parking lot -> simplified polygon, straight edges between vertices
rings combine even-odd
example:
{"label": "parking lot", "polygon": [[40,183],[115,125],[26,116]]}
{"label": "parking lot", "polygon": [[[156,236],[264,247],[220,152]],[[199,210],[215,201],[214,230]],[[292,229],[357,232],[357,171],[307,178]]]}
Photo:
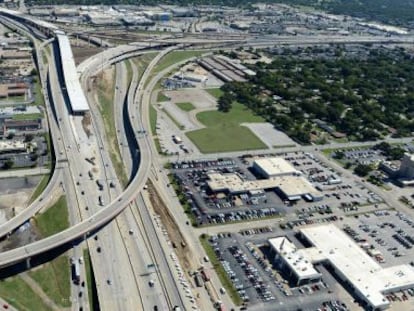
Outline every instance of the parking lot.
{"label": "parking lot", "polygon": [[338,287],[335,280],[323,266],[318,265],[317,269],[324,275],[321,281],[298,287],[291,285],[285,272],[278,269],[269,253],[268,239],[279,235],[287,235],[289,239],[299,245],[302,243],[296,239],[294,230],[281,230],[280,228],[267,226],[254,229],[242,230],[238,233],[221,233],[211,237],[210,242],[228,277],[239,294],[248,310],[275,310],[276,305],[278,310],[307,310],[311,311],[330,310],[336,310],[340,311],[360,309],[342,287]]}
{"label": "parking lot", "polygon": [[346,219],[344,229],[352,238],[384,267],[393,266],[401,264],[414,264],[414,235],[412,234],[414,226],[414,221],[402,213],[395,211],[381,211],[373,213],[369,213],[361,215],[357,218],[353,217]]}
{"label": "parking lot", "polygon": [[381,204],[381,198],[366,189],[364,185],[340,176],[331,168],[320,162],[309,153],[295,152],[297,153],[265,155],[282,157],[301,173],[323,194],[323,200],[318,202],[308,202],[303,199],[296,201],[287,201],[278,196],[274,190],[254,193],[229,194],[211,192],[207,183],[208,179],[207,173],[216,172],[224,174],[229,173],[235,173],[245,180],[256,180],[251,168],[253,162],[256,158],[247,155],[237,158],[228,158],[212,160],[200,160],[186,161],[173,163],[171,171],[188,202],[195,219],[196,225],[213,224],[219,224],[228,222],[252,220],[267,217],[277,217],[289,215],[291,219],[310,220],[314,218],[324,218],[332,214],[340,213],[341,215],[368,210]]}

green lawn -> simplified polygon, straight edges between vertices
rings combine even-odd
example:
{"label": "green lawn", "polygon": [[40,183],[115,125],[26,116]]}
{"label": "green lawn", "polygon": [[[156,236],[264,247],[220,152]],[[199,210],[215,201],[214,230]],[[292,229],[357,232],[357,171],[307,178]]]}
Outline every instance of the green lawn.
{"label": "green lawn", "polygon": [[247,122],[264,122],[263,118],[254,115],[251,110],[242,105],[237,103],[233,103],[232,109],[227,113],[216,111],[208,111],[197,114],[197,119],[206,126],[206,128],[185,133],[199,149],[202,153],[209,153],[224,152],[246,150],[264,149],[268,147],[253,133],[246,127],[240,126],[240,123]]}
{"label": "green lawn", "polygon": [[222,265],[218,259],[212,247],[208,241],[209,236],[200,236],[200,241],[208,256],[219,278],[222,285],[226,290],[228,294],[236,306],[243,304],[242,301],[236,289],[228,276],[225,271]]}
{"label": "green lawn", "polygon": [[209,88],[211,89],[206,89],[204,90],[208,92],[208,93],[216,98],[219,98],[223,93],[223,91],[219,88]]}
{"label": "green lawn", "polygon": [[13,115],[13,120],[32,120],[42,118],[42,114],[40,113],[32,113],[28,114],[17,114]]}
{"label": "green lawn", "polygon": [[195,107],[192,103],[188,102],[178,102],[180,103],[176,103],[176,104],[180,109],[188,112],[195,109]]}
{"label": "green lawn", "polygon": [[37,186],[32,195],[29,201],[29,203],[32,203],[38,197],[39,197],[46,187],[50,179],[51,175],[44,175]]}
{"label": "green lawn", "polygon": [[38,215],[35,219],[37,227],[41,233],[42,237],[47,237],[64,230],[69,227],[68,211],[67,204],[65,196],[61,196],[57,202],[43,213]]}
{"label": "green lawn", "polygon": [[150,123],[152,135],[154,135],[156,134],[157,116],[157,111],[151,104],[150,107],[150,112],[149,110],[150,118]]}
{"label": "green lawn", "polygon": [[206,53],[205,51],[173,51],[164,57],[163,57],[153,70],[153,73],[161,72],[163,70],[169,67],[174,64],[182,61],[186,59],[199,56]]}
{"label": "green lawn", "polygon": [[39,106],[44,106],[44,97],[43,97],[41,85],[39,80],[39,76],[36,76],[33,82],[34,82],[34,90],[35,100],[35,104]]}
{"label": "green lawn", "polygon": [[32,289],[19,277],[11,277],[0,281],[0,296],[12,305],[17,309],[21,311],[29,311],[38,310],[47,311],[51,310],[42,300],[38,295],[34,293]]}
{"label": "green lawn", "polygon": [[45,263],[42,267],[28,273],[39,285],[43,290],[47,296],[53,300],[57,305],[64,307],[68,307],[71,305],[70,298],[70,282],[71,270],[68,258],[66,255],[62,255],[47,263]]}
{"label": "green lawn", "polygon": [[159,90],[158,94],[157,95],[157,102],[162,102],[171,100],[170,99],[170,98],[166,96],[162,90]]}
{"label": "green lawn", "polygon": [[[62,255],[45,264],[40,268],[33,271],[29,272],[30,276],[34,279],[48,296],[57,304],[63,307],[67,307],[71,305],[70,299],[70,273],[71,273],[68,259],[66,255]],[[36,225],[40,233],[43,238],[50,236],[63,230],[69,227],[68,210],[65,196],[61,196],[58,201],[45,212],[35,217]]]}

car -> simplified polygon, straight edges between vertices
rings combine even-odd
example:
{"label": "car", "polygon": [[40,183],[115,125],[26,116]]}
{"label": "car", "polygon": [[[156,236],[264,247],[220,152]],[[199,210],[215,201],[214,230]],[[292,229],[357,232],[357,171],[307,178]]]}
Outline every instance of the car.
{"label": "car", "polygon": [[226,291],[222,286],[220,289],[220,292],[223,296],[226,292]]}
{"label": "car", "polygon": [[148,283],[150,287],[153,287],[155,283],[154,280],[151,279]]}
{"label": "car", "polygon": [[112,281],[109,279],[107,279],[107,284],[110,285],[112,284]]}

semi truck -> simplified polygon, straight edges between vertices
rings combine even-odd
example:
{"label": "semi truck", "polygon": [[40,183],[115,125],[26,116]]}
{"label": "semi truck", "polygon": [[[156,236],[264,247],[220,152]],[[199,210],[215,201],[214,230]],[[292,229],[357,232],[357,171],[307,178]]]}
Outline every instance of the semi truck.
{"label": "semi truck", "polygon": [[79,285],[80,281],[80,270],[79,263],[78,261],[74,261],[72,264],[72,279],[74,283],[74,284]]}

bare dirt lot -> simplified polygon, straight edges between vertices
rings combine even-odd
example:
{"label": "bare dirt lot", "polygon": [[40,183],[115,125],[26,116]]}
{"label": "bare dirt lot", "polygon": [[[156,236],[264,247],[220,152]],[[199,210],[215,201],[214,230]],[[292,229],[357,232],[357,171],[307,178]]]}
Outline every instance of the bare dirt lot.
{"label": "bare dirt lot", "polygon": [[88,46],[86,42],[86,45],[82,44],[82,46],[80,46],[72,45],[72,51],[74,56],[75,62],[76,65],[80,64],[82,61],[90,57],[91,56],[96,54],[102,51],[104,49],[95,46],[93,45]]}

